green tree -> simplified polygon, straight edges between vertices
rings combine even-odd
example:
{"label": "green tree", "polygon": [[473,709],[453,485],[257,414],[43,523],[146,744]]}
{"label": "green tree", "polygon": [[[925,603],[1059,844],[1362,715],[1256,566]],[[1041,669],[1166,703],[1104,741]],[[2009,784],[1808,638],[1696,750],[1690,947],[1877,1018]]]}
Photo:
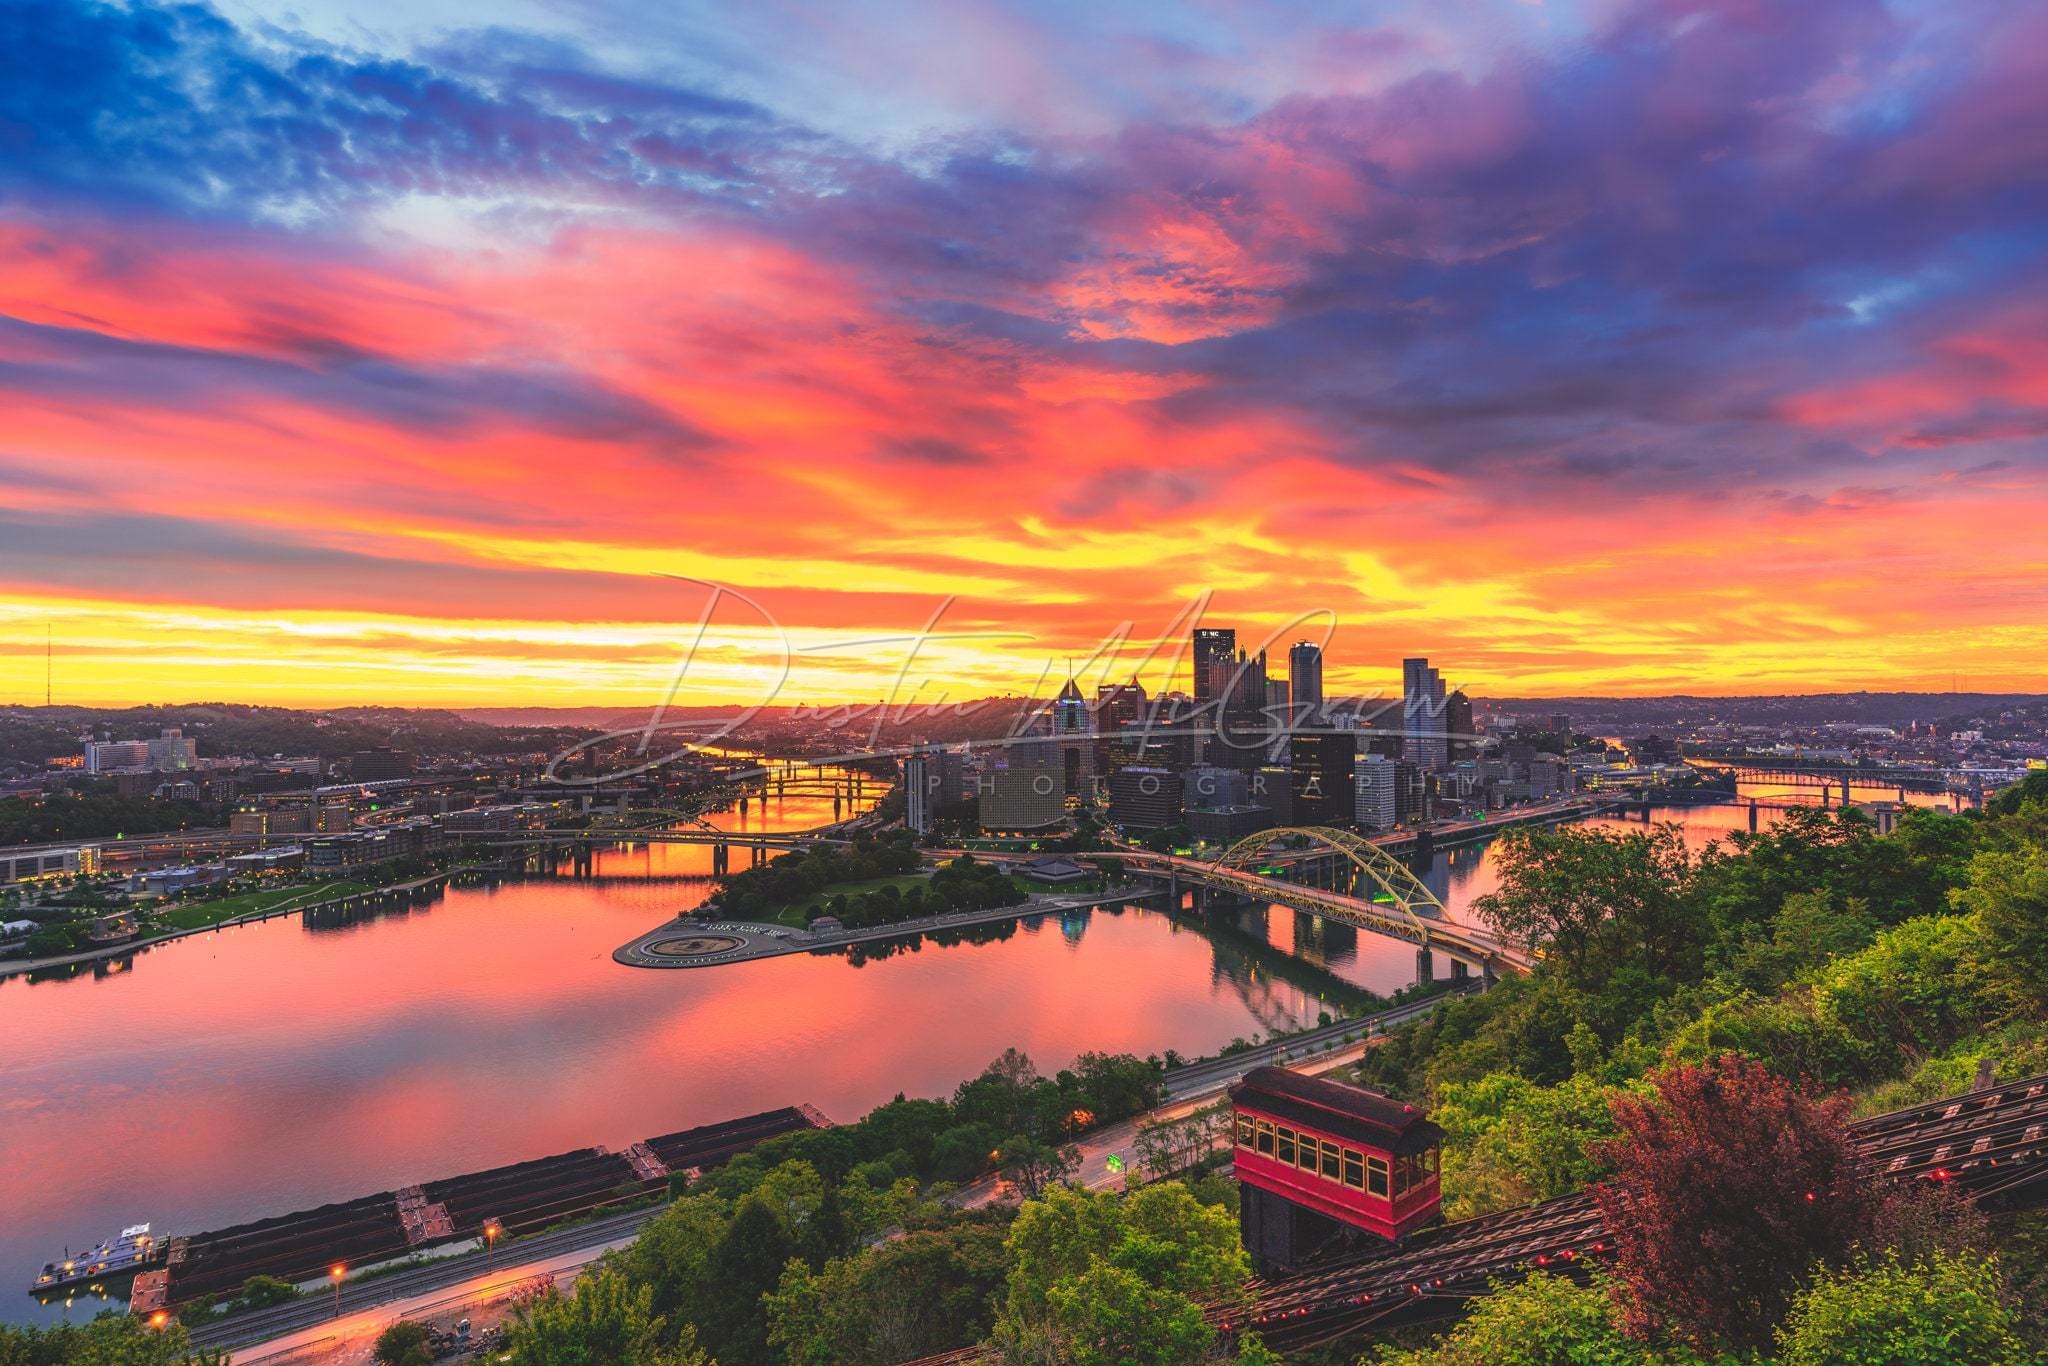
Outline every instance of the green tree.
{"label": "green tree", "polygon": [[216,1350],[191,1348],[185,1328],[174,1321],[162,1329],[147,1326],[142,1320],[126,1313],[106,1313],[86,1324],[63,1324],[43,1329],[0,1324],[0,1366],[227,1366],[228,1357]]}
{"label": "green tree", "polygon": [[1004,1140],[998,1150],[998,1168],[1003,1178],[1012,1183],[1025,1198],[1032,1198],[1071,1176],[1079,1164],[1079,1150],[1072,1145],[1047,1143],[1031,1136],[1019,1134]]}
{"label": "green tree", "polygon": [[284,1303],[298,1297],[301,1292],[291,1283],[276,1277],[258,1274],[246,1280],[236,1298],[245,1309],[256,1309],[270,1307]]}
{"label": "green tree", "polygon": [[1942,1366],[1967,1362],[1977,1366],[2010,1366],[2032,1359],[2016,1335],[2017,1316],[2001,1299],[1996,1262],[1989,1258],[1939,1253],[1916,1264],[1889,1257],[1876,1261],[1860,1260],[1841,1271],[1824,1274],[1795,1301],[1778,1335],[1783,1366],[1834,1366],[1857,1363],[1882,1363],[1886,1366]]}
{"label": "green tree", "polygon": [[767,1298],[769,1338],[797,1366],[884,1366],[965,1346],[987,1335],[1009,1266],[1002,1228],[987,1222],[966,1222],[950,1228],[918,1230],[825,1264],[816,1273],[794,1259],[786,1265],[779,1288]]}
{"label": "green tree", "polygon": [[707,1261],[708,1301],[696,1323],[706,1347],[722,1366],[745,1366],[772,1361],[767,1335],[768,1327],[763,1297],[778,1287],[786,1265],[800,1252],[797,1241],[768,1202],[751,1195],[741,1200],[732,1219]]}
{"label": "green tree", "polygon": [[1950,894],[1957,908],[1975,914],[1984,939],[1983,970],[2019,1005],[2038,1011],[2048,1007],[2048,845],[2029,843],[2013,849],[1978,852],[1969,865],[1967,884]]}
{"label": "green tree", "polygon": [[1511,1073],[1495,1072],[1475,1082],[1451,1082],[1441,1087],[1430,1117],[1445,1129],[1443,1184],[1447,1216],[1463,1218],[1570,1193],[1607,1173],[1597,1154],[1597,1144],[1617,1133],[1609,1102],[1622,1091],[1579,1074],[1547,1088]]}
{"label": "green tree", "polygon": [[724,1202],[712,1196],[692,1195],[680,1199],[643,1226],[637,1240],[609,1258],[619,1271],[636,1284],[651,1291],[651,1313],[672,1325],[701,1322],[706,1304],[718,1293],[708,1271],[712,1255],[723,1238],[730,1218]]}
{"label": "green tree", "polygon": [[1215,1332],[1205,1319],[1201,1306],[1185,1295],[1156,1286],[1131,1269],[1099,1261],[1077,1275],[1054,1283],[1048,1290],[1048,1333],[1059,1346],[1058,1360],[1080,1366],[1175,1366],[1198,1359],[1215,1340]]}
{"label": "green tree", "polygon": [[410,1320],[399,1320],[388,1326],[377,1338],[373,1350],[374,1360],[381,1366],[431,1366],[435,1358],[426,1325]]}
{"label": "green tree", "polygon": [[519,1309],[507,1329],[505,1360],[516,1366],[710,1366],[709,1359],[696,1348],[687,1328],[673,1346],[664,1346],[664,1321],[652,1312],[650,1288],[634,1284],[615,1267],[602,1267],[581,1277],[571,1295],[552,1292]]}
{"label": "green tree", "polygon": [[[1182,1311],[1168,1299],[1132,1298],[1126,1278],[1089,1275],[1103,1266],[1125,1272],[1155,1293],[1181,1297],[1190,1306],[1240,1296],[1250,1268],[1232,1214],[1226,1209],[1201,1203],[1179,1182],[1144,1187],[1123,1197],[1060,1186],[1021,1206],[1007,1242],[1013,1264],[993,1339],[1006,1356],[1018,1360],[1066,1360],[1063,1354],[1121,1339],[1132,1314],[1162,1315],[1163,1330],[1171,1335]],[[1103,1322],[1092,1327],[1082,1321],[1091,1305],[1103,1313]]]}
{"label": "green tree", "polygon": [[1695,867],[1677,825],[1662,825],[1646,833],[1592,829],[1521,827],[1501,837],[1501,884],[1497,891],[1479,899],[1473,909],[1492,929],[1508,938],[1545,947],[1571,981],[1583,988],[1597,988],[1621,963],[1635,963],[1654,978],[1688,978],[1696,974],[1707,931],[1687,901]]}
{"label": "green tree", "polygon": [[1676,1363],[1694,1360],[1688,1352],[1657,1350],[1628,1336],[1619,1323],[1611,1287],[1603,1278],[1583,1286],[1561,1276],[1540,1272],[1517,1284],[1496,1284],[1491,1293],[1477,1300],[1471,1313],[1437,1344],[1417,1351],[1383,1347],[1360,1363],[1375,1366],[1644,1366],[1648,1363]]}

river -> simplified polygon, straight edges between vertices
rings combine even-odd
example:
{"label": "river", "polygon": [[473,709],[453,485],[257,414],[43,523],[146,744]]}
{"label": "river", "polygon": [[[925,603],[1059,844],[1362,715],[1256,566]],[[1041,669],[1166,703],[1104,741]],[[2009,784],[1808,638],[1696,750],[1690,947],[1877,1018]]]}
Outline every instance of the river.
{"label": "river", "polygon": [[[699,903],[710,889],[707,847],[645,846],[600,853],[592,881],[548,878],[448,889],[415,906],[344,922],[283,918],[175,941],[60,981],[0,981],[0,1320],[35,1321],[107,1307],[93,1296],[41,1305],[21,1290],[46,1258],[149,1220],[159,1235],[199,1230],[592,1144],[612,1144],[801,1101],[847,1121],[898,1093],[942,1095],[1013,1045],[1051,1072],[1085,1050],[1205,1055],[1236,1038],[1312,1023],[1352,985],[1385,993],[1413,979],[1413,949],[1271,908],[1210,927],[1148,909],[1101,910],[1009,928],[987,942],[913,946],[885,956],[797,956],[706,969],[655,971],[617,965],[611,950],[661,918]],[[1443,850],[1423,875],[1457,914],[1498,883],[1490,845]],[[711,818],[724,829],[803,829],[832,819],[830,800],[792,797]],[[1748,825],[1746,809],[1655,810],[1699,843]]]}

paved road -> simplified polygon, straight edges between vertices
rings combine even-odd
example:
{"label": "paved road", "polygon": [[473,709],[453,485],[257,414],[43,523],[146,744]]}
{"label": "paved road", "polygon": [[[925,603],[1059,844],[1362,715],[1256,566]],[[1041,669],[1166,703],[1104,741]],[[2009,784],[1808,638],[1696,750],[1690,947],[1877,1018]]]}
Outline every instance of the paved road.
{"label": "paved road", "polygon": [[[1358,1060],[1391,1027],[1428,1013],[1456,992],[1442,993],[1368,1016],[1352,1018],[1239,1053],[1174,1069],[1166,1075],[1167,1103],[1143,1115],[1091,1131],[1075,1142],[1081,1158],[1072,1181],[1090,1189],[1120,1189],[1133,1179],[1143,1179],[1131,1168],[1135,1133],[1144,1124],[1181,1118],[1219,1099],[1227,1086],[1254,1068],[1267,1065],[1289,1065],[1295,1070],[1317,1075]],[[1010,1184],[995,1177],[960,1188],[952,1201],[969,1209],[1016,1196]],[[1114,1154],[1125,1167],[1123,1171],[1113,1169],[1108,1159]],[[1481,990],[1482,984],[1475,978],[1466,990]]]}
{"label": "paved road", "polygon": [[[482,1250],[443,1258],[417,1268],[343,1286],[339,1311],[344,1318],[377,1308],[381,1322],[399,1316],[390,1309],[393,1302],[429,1295],[437,1299],[460,1287],[514,1282],[535,1274],[542,1265],[569,1254],[592,1253],[631,1241],[643,1225],[665,1207],[656,1205],[519,1241],[498,1249],[495,1269],[487,1269],[490,1260]],[[325,1292],[191,1329],[197,1345],[236,1348],[265,1343],[266,1351],[285,1336],[332,1324],[336,1317],[334,1295]]]}
{"label": "paved road", "polygon": [[[487,1273],[485,1252],[476,1251],[443,1258],[425,1266],[343,1286],[339,1318],[331,1294],[315,1295],[193,1329],[195,1344],[236,1349],[238,1360],[251,1361],[325,1343],[336,1348],[407,1314],[408,1308],[442,1303],[453,1297],[482,1296],[545,1272],[581,1266],[606,1250],[630,1243],[643,1225],[665,1207],[657,1205],[524,1240],[499,1249],[497,1270]],[[1166,1077],[1167,1104],[1145,1115],[1091,1132],[1081,1141],[1082,1161],[1074,1179],[1093,1189],[1121,1187],[1126,1175],[1111,1170],[1107,1160],[1114,1152],[1129,1160],[1132,1139],[1139,1123],[1180,1117],[1215,1099],[1229,1083],[1258,1066],[1287,1062],[1304,1071],[1323,1072],[1357,1059],[1385,1029],[1427,1013],[1448,998],[1441,993],[1368,1016],[1348,1019],[1228,1056],[1173,1069]],[[959,1190],[953,1200],[969,1208],[1013,1195],[1006,1183],[990,1179]]]}

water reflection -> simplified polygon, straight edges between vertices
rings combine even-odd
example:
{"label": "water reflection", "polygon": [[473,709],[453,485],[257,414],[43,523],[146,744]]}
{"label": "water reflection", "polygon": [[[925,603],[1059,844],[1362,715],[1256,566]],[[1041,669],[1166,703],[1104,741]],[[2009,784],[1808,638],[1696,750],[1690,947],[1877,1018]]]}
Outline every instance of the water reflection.
{"label": "water reflection", "polygon": [[[511,876],[315,919],[281,918],[178,940],[65,981],[0,983],[0,1211],[0,1317],[61,1316],[17,1289],[49,1255],[146,1219],[171,1232],[196,1230],[596,1143],[619,1146],[647,1135],[799,1101],[849,1119],[896,1094],[943,1093],[1014,1045],[1051,1070],[1087,1049],[1208,1054],[1234,1038],[1312,1022],[1328,1007],[1319,978],[1286,975],[1260,955],[1158,911],[1123,909],[960,929],[844,952],[670,973],[620,967],[610,951],[661,918],[699,903],[710,888],[707,846],[643,845],[598,851],[589,876]],[[733,814],[734,828],[804,828],[830,819],[830,801],[792,798]]]}

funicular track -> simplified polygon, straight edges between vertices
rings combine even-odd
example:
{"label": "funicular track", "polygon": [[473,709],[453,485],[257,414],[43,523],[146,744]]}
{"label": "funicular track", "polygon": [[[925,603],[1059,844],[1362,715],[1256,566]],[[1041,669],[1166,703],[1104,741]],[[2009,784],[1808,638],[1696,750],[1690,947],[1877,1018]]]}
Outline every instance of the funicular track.
{"label": "funicular track", "polygon": [[[1569,1272],[1611,1255],[1612,1241],[1590,1194],[1581,1193],[1418,1233],[1397,1249],[1310,1267],[1289,1275],[1252,1283],[1250,1313],[1218,1309],[1211,1316],[1225,1330],[1254,1329],[1275,1348],[1304,1348],[1330,1342],[1373,1324],[1411,1322],[1455,1313],[1464,1301],[1487,1292],[1492,1281],[1542,1270]],[[1873,1179],[1952,1182],[1988,1208],[2021,1207],[2048,1197],[2048,1075],[1958,1095],[1863,1120],[1850,1127],[1865,1169]]]}

